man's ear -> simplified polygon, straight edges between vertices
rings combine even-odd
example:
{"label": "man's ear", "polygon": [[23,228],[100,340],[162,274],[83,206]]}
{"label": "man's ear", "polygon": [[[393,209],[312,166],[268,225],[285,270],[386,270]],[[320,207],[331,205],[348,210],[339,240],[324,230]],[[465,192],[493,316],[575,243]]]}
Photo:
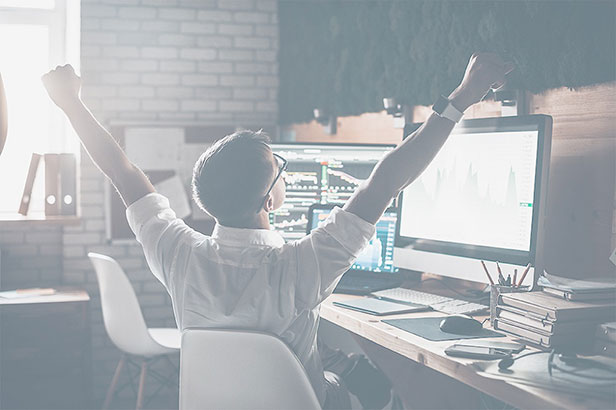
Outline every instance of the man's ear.
{"label": "man's ear", "polygon": [[271,212],[273,210],[274,206],[274,201],[273,197],[270,192],[265,202],[264,207],[267,213]]}

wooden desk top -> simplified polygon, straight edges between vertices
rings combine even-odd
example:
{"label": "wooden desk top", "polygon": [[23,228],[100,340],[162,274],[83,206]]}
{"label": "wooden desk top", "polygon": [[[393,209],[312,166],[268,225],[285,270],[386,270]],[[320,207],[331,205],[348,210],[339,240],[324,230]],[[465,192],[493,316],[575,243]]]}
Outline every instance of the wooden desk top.
{"label": "wooden desk top", "polygon": [[12,298],[4,298],[0,297],[0,305],[20,305],[31,304],[54,303],[81,302],[86,302],[90,300],[88,293],[84,290],[57,290],[54,294],[48,295],[36,295],[24,297]]}
{"label": "wooden desk top", "polygon": [[[610,408],[612,404],[586,397],[578,397],[554,391],[506,381],[489,378],[480,375],[472,364],[475,361],[471,359],[455,358],[445,355],[444,350],[456,341],[433,342],[382,322],[383,319],[402,318],[437,317],[448,316],[439,312],[422,312],[378,317],[334,306],[333,301],[346,301],[359,296],[332,294],[321,306],[321,317],[347,330],[408,358],[464,383],[480,391],[519,408]],[[481,340],[509,341],[501,337]]]}

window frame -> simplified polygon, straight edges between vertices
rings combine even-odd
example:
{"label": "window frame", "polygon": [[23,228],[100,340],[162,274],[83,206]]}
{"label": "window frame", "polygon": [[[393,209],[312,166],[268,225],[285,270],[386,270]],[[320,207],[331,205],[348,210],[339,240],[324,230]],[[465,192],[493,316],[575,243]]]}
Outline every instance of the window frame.
{"label": "window frame", "polygon": [[[8,25],[13,24],[46,26],[49,34],[49,58],[48,65],[50,69],[58,65],[69,63],[75,68],[76,72],[80,72],[80,49],[81,35],[80,0],[56,0],[53,8],[20,7],[0,6],[0,25]],[[52,113],[49,124],[49,134],[59,135],[57,142],[49,146],[49,152],[67,152],[74,153],[77,161],[77,188],[79,192],[79,172],[80,154],[79,143],[75,133],[65,116],[55,110],[53,102],[49,100],[49,105]],[[73,221],[81,214],[80,195],[77,195],[77,216],[50,217],[38,212],[30,213],[26,216],[4,209],[0,209],[0,221],[60,221],[64,220]],[[42,167],[37,174],[37,179],[43,177]],[[10,111],[10,101],[6,102]]]}

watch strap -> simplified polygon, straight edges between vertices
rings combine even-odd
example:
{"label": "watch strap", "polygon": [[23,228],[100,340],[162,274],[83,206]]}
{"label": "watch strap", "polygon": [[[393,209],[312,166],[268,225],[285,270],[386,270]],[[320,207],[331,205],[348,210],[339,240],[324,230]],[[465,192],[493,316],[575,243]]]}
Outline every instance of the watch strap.
{"label": "watch strap", "polygon": [[433,111],[437,113],[440,117],[448,119],[456,123],[460,121],[464,114],[451,104],[451,101],[445,97],[441,95],[438,100],[434,103],[433,107]]}

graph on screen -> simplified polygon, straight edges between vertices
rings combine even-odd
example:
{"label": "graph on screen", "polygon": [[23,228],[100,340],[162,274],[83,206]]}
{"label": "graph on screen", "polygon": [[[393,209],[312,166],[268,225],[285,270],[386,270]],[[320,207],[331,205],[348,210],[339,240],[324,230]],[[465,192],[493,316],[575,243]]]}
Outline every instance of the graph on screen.
{"label": "graph on screen", "polygon": [[351,268],[355,270],[362,270],[376,272],[396,272],[397,268],[394,267],[393,260],[393,252],[397,217],[395,212],[387,211],[377,223],[375,236],[371,239],[368,245],[360,254]]}
{"label": "graph on screen", "polygon": [[416,181],[404,190],[400,234],[409,237],[473,245],[528,251],[530,247],[538,131],[526,131],[483,133],[458,133],[455,129],[449,139],[433,161]]}
{"label": "graph on screen", "polygon": [[299,239],[305,235],[308,209],[313,203],[326,204],[342,204],[346,202],[361,183],[367,179],[377,162],[394,147],[383,145],[352,145],[320,144],[316,145],[306,144],[273,144],[272,148],[274,152],[289,160],[285,179],[286,187],[286,197],[284,205],[279,209],[270,214],[270,224],[275,230],[279,231],[286,240]]}
{"label": "graph on screen", "polygon": [[[376,272],[397,272],[398,270],[393,263],[393,254],[397,216],[397,212],[388,210],[384,214],[377,222],[374,236],[370,240],[368,245],[364,248],[355,261],[351,269],[356,270]],[[316,228],[327,219],[332,209],[315,209],[313,212],[312,229]]]}

